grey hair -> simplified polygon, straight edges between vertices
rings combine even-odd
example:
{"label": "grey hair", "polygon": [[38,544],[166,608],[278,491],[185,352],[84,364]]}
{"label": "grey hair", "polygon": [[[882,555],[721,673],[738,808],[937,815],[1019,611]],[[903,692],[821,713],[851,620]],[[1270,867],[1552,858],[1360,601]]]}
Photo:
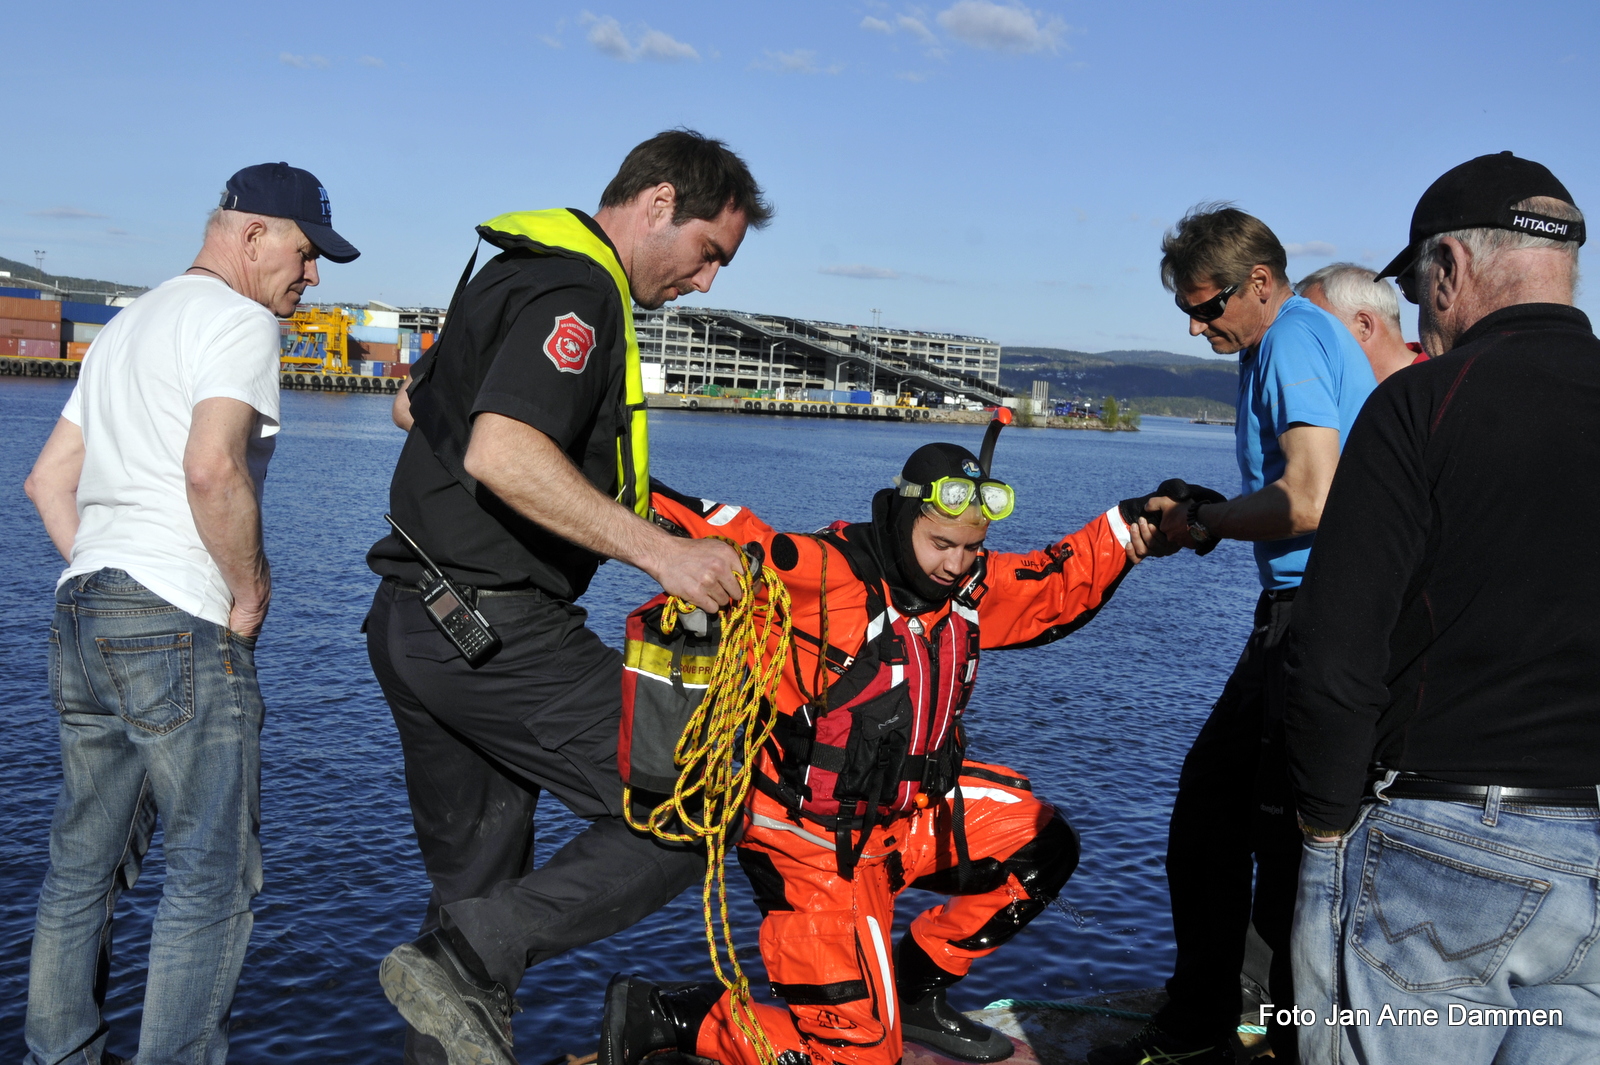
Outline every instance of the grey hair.
{"label": "grey hair", "polygon": [[1394,286],[1386,280],[1378,282],[1376,272],[1354,263],[1340,262],[1328,265],[1305,277],[1294,286],[1295,294],[1304,296],[1309,289],[1320,286],[1328,303],[1342,316],[1352,316],[1359,310],[1366,309],[1388,321],[1398,333],[1400,329],[1400,306]]}
{"label": "grey hair", "polygon": [[[1552,249],[1562,251],[1569,257],[1574,289],[1578,279],[1579,245],[1574,241],[1560,241],[1508,229],[1484,228],[1453,231],[1428,238],[1420,245],[1414,263],[1423,264],[1435,254],[1446,237],[1453,237],[1462,243],[1472,255],[1471,271],[1474,277],[1483,279],[1499,271],[1501,255],[1506,252],[1534,249]],[[1513,205],[1512,210],[1533,212],[1562,221],[1583,222],[1583,214],[1576,206],[1551,197],[1532,197]]]}
{"label": "grey hair", "polygon": [[212,210],[208,216],[203,236],[209,238],[215,234],[219,235],[228,229],[241,227],[256,219],[262,221],[274,235],[281,237],[302,235],[298,225],[291,219],[226,209],[219,207]]}

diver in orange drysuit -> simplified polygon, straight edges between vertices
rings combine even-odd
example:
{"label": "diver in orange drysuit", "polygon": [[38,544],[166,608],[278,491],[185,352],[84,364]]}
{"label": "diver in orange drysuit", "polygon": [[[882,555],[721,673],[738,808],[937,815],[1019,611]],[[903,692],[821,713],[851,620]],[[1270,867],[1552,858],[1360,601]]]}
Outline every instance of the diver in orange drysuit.
{"label": "diver in orange drysuit", "polygon": [[[929,444],[912,454],[894,488],[878,492],[868,524],[836,523],[816,536],[780,534],[740,507],[684,497],[656,485],[657,514],[689,534],[758,542],[792,596],[793,646],[777,692],[778,725],[760,761],[737,854],[763,914],[760,948],[774,992],[788,1009],[756,1004],[759,1020],[782,1065],[895,1065],[902,1057],[902,1035],[963,1060],[993,1063],[1011,1055],[1011,1041],[949,1007],[944,991],[965,976],[973,962],[1008,941],[1055,897],[1079,861],[1077,836],[1057,810],[1035,797],[1027,777],[1009,767],[966,760],[960,716],[975,682],[979,650],[1039,646],[1087,624],[1137,560],[1172,551],[1141,515],[1149,496],[1124,502],[1048,548],[1024,554],[986,552],[981,545],[989,522],[1012,512],[1012,490],[987,474],[998,420],[986,439],[981,461],[956,444]],[[729,998],[720,985],[659,986],[619,973],[607,990],[599,1065],[636,1065],[648,1053],[672,1048],[729,1065],[757,1065],[757,1054],[729,1015]],[[890,956],[894,897],[907,885],[952,896],[918,916]]]}

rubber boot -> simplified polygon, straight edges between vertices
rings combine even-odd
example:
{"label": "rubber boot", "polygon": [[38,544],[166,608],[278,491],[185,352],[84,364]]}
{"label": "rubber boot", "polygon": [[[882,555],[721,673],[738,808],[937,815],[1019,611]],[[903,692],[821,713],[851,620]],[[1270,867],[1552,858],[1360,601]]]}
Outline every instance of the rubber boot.
{"label": "rubber boot", "polygon": [[635,974],[618,974],[611,979],[606,994],[597,1065],[637,1065],[647,1055],[663,1050],[676,1049],[685,1054],[694,1055],[699,1030],[707,1014],[724,992],[720,985],[685,984],[657,985]]}
{"label": "rubber boot", "polygon": [[997,1062],[1011,1057],[1015,1049],[1011,1040],[996,1030],[971,1019],[949,1005],[946,996],[947,988],[963,978],[939,967],[908,931],[897,945],[895,964],[897,989],[904,1038],[931,1048],[958,1060],[977,1063]]}

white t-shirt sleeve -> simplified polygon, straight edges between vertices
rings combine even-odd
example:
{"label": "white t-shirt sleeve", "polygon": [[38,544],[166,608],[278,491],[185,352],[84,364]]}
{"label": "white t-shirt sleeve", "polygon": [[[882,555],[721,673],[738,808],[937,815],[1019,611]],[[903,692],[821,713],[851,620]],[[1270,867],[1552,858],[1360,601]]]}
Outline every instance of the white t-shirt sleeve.
{"label": "white t-shirt sleeve", "polygon": [[248,404],[263,417],[263,436],[276,433],[279,425],[279,380],[280,334],[277,320],[264,308],[257,306],[226,317],[207,338],[198,357],[193,380],[192,405],[211,398],[231,398]]}
{"label": "white t-shirt sleeve", "polygon": [[79,392],[79,386],[75,385],[61,413],[61,418],[81,427],[83,422],[82,405]]}

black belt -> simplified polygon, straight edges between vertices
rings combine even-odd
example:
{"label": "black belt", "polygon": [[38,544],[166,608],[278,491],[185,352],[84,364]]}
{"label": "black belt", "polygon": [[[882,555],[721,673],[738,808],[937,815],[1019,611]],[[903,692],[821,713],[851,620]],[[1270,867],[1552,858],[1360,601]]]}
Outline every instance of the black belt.
{"label": "black belt", "polygon": [[[1383,799],[1396,798],[1482,803],[1488,801],[1490,786],[1450,782],[1412,776],[1403,776],[1381,789]],[[1595,787],[1531,788],[1501,786],[1499,790],[1501,803],[1545,806],[1600,807],[1600,794]],[[1370,793],[1364,797],[1363,802],[1375,802],[1379,799]]]}
{"label": "black belt", "polygon": [[[546,592],[536,587],[505,589],[484,589],[454,581],[455,585],[469,600],[471,605],[476,605],[481,600],[487,598],[541,596],[551,598]],[[399,591],[411,594],[421,595],[421,586],[416,583],[407,582],[392,576],[386,576],[382,580],[393,582],[398,586]]]}

